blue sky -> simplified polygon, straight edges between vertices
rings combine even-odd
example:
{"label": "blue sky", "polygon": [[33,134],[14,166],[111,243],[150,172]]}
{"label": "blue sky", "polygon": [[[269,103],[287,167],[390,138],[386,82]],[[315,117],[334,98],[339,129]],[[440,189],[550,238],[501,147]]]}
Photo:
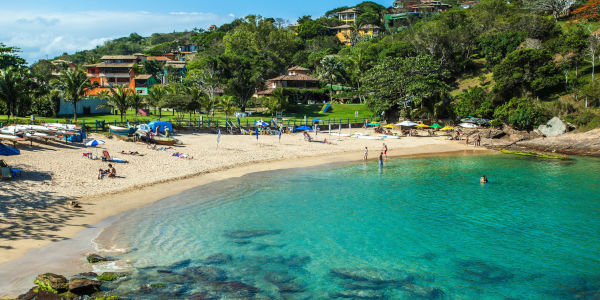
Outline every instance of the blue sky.
{"label": "blue sky", "polygon": [[[305,15],[320,16],[330,9],[346,5],[351,6],[361,2],[350,0],[330,0],[326,1],[310,0],[293,1],[271,0],[262,1],[240,0],[215,1],[201,0],[158,1],[154,0],[110,0],[96,1],[76,0],[34,1],[23,0],[19,1],[3,1],[0,13],[0,42],[12,46],[20,47],[22,51],[21,55],[31,63],[39,59],[51,58],[65,52],[72,53],[79,50],[92,48],[108,40],[128,35],[133,32],[146,36],[156,32],[167,32],[180,31],[196,27],[205,28],[212,24],[220,25],[249,14],[259,14],[266,17],[281,17],[293,24],[298,17]],[[387,7],[391,5],[393,0],[377,2]]]}

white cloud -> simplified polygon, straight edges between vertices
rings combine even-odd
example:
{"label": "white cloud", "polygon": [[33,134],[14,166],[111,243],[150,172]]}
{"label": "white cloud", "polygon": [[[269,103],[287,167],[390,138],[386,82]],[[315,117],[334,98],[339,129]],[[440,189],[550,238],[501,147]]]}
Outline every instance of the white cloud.
{"label": "white cloud", "polygon": [[206,28],[214,23],[218,25],[232,20],[233,16],[219,16],[211,13],[191,12],[154,13],[143,11],[86,11],[63,13],[43,13],[0,10],[0,42],[13,46],[20,47],[22,51],[21,55],[31,63],[43,58],[56,56],[65,52],[72,53],[79,50],[90,49],[108,40],[128,35],[133,32],[146,36],[156,32],[169,32],[187,30],[195,28]]}

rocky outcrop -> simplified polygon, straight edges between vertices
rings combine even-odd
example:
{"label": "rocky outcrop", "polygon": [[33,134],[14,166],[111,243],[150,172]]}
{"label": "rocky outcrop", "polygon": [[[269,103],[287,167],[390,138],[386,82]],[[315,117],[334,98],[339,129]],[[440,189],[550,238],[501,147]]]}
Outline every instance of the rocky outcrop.
{"label": "rocky outcrop", "polygon": [[110,259],[107,258],[99,255],[97,254],[91,254],[86,257],[86,259],[87,261],[92,264],[96,263],[101,262],[109,261]]}
{"label": "rocky outcrop", "polygon": [[559,136],[544,138],[539,138],[518,142],[517,145],[518,146],[545,152],[553,152],[571,155],[593,156],[600,157],[600,128],[582,133],[567,133]]}
{"label": "rocky outcrop", "polygon": [[557,117],[553,117],[547,124],[538,126],[538,130],[545,136],[548,137],[552,137],[556,136],[561,135],[567,132],[568,129],[567,124]]}
{"label": "rocky outcrop", "polygon": [[228,263],[232,261],[232,256],[228,254],[221,253],[217,253],[206,258],[201,261],[204,264],[210,265],[213,264],[219,265],[220,264],[224,264]]}
{"label": "rocky outcrop", "polygon": [[38,290],[47,291],[57,294],[59,293],[66,292],[68,288],[68,280],[64,276],[52,273],[39,274],[33,282],[38,286]]}
{"label": "rocky outcrop", "polygon": [[68,286],[69,291],[75,294],[80,295],[90,295],[98,291],[101,285],[100,281],[93,280],[81,278],[74,278],[69,281]]}

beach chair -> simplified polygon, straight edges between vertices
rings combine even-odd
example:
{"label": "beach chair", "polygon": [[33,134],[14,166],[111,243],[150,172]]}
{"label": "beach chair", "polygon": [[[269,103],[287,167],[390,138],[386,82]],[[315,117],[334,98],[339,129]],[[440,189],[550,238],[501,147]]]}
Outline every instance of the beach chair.
{"label": "beach chair", "polygon": [[111,161],[111,158],[109,152],[107,150],[103,150],[103,162],[104,160],[107,161]]}

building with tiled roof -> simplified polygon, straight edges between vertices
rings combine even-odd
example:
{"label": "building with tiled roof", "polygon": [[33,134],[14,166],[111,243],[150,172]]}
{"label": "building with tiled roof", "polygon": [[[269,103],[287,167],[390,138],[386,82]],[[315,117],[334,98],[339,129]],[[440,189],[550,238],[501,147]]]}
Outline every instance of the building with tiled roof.
{"label": "building with tiled roof", "polygon": [[320,88],[319,80],[307,74],[311,70],[298,66],[293,67],[289,68],[287,74],[276,77],[268,80],[266,84],[266,90],[260,91],[256,94],[260,96],[271,95],[273,91],[278,88],[310,89],[316,89]]}

